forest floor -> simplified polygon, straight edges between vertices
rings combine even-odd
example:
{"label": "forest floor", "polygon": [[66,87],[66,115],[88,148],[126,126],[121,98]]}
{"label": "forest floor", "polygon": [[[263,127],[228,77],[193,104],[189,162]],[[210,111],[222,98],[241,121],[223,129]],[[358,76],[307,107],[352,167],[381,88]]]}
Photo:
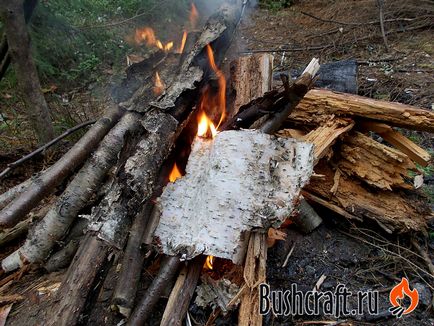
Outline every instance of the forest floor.
{"label": "forest floor", "polygon": [[[282,325],[303,324],[314,320],[335,325],[434,325],[434,281],[428,274],[425,264],[411,245],[412,235],[389,236],[381,232],[373,225],[357,225],[347,222],[327,211],[319,209],[319,213],[325,219],[323,225],[309,235],[303,235],[293,228],[286,229],[288,237],[269,250],[267,277],[272,289],[289,289],[294,282],[301,291],[312,290],[322,274],[326,278],[320,290],[332,290],[340,283],[345,285],[354,293],[358,291],[377,290],[380,294],[379,304],[381,313],[377,316],[368,315],[337,318],[322,315],[312,316],[281,317],[270,314],[265,317],[264,325]],[[301,13],[306,12],[318,17],[326,17],[345,22],[371,20],[377,17],[375,6],[364,11],[367,17],[358,14],[363,6],[368,6],[366,1],[342,2],[318,1],[303,1],[288,8],[279,10],[255,9],[241,22],[237,47],[242,53],[256,50],[289,49],[275,53],[276,71],[304,67],[314,55],[324,62],[351,59],[357,60],[359,67],[358,83],[360,95],[409,104],[433,110],[434,96],[434,46],[432,42],[432,31],[423,29],[388,35],[389,51],[385,49],[379,26],[351,26],[330,22],[323,22]],[[24,276],[21,281],[9,287],[8,292],[22,295],[28,299],[14,307],[10,315],[10,325],[37,324],[44,309],[50,305],[51,295],[64,273],[43,274],[40,270]],[[101,81],[58,94],[53,90],[46,93],[51,108],[68,109],[75,123],[96,117],[103,110],[110,88],[102,85],[116,78],[107,65],[101,73]],[[0,134],[8,145],[0,147],[0,171],[9,163],[35,147],[32,135],[21,132],[27,128],[25,120],[18,117],[16,125]],[[420,295],[419,307],[412,313],[398,320],[388,312],[389,305],[388,292],[400,281],[402,277],[409,277],[411,287],[416,287]],[[51,163],[74,142],[74,138],[59,148],[51,157],[37,158],[18,169],[0,184],[0,192],[22,181]],[[87,320],[89,324],[117,324],[120,320],[110,310],[110,294],[114,283],[106,282],[96,301],[98,307]],[[406,135],[434,154],[434,136],[421,132],[410,132]],[[432,165],[423,169],[427,180],[424,189],[428,200],[434,201],[434,169]],[[427,247],[434,253],[434,221],[430,222],[428,236],[424,237]],[[144,281],[138,293],[141,293],[155,271],[155,266],[146,266],[143,271]],[[234,313],[217,319],[216,325],[234,325]],[[1,259],[22,242],[14,242],[0,254]],[[294,250],[286,268],[280,267],[288,252],[293,246]],[[10,102],[19,117],[20,113],[19,104]],[[10,94],[5,90],[0,95],[8,102]],[[154,319],[160,317],[163,309],[156,309]],[[307,47],[324,47],[320,50],[308,51]],[[201,313],[191,313],[200,321]],[[370,38],[361,40],[366,34],[373,34]],[[350,29],[347,35],[339,29]],[[345,39],[350,33],[352,42]],[[116,258],[111,269],[116,269]]]}

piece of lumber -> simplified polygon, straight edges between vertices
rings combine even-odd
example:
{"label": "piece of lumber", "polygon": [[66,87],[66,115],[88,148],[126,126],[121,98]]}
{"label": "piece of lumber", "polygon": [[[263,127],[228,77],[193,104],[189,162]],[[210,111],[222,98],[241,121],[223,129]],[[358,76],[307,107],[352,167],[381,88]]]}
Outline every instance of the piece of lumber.
{"label": "piece of lumber", "polygon": [[[324,175],[324,179],[318,180],[314,178],[310,180],[310,184],[303,189],[309,193],[314,195],[328,203],[339,207],[351,215],[363,220],[372,220],[376,222],[385,230],[390,233],[404,233],[413,231],[418,232],[426,231],[427,223],[432,216],[432,212],[425,198],[415,193],[409,193],[402,191],[393,191],[377,189],[375,192],[368,186],[361,181],[341,174],[335,193],[330,192],[334,185],[334,177],[335,173],[332,168],[322,161],[320,161],[315,168],[315,172]],[[303,192],[303,194],[307,199],[311,198]]]}
{"label": "piece of lumber", "polygon": [[271,90],[272,82],[272,70],[274,57],[270,54],[262,54],[256,55],[242,56],[231,62],[230,67],[230,86],[230,90],[235,97],[232,111],[231,109],[230,117],[232,117],[238,113],[240,107],[263,95]]}
{"label": "piece of lumber", "polygon": [[272,226],[278,227],[290,214],[294,208],[294,202],[301,188],[309,180],[312,170],[312,145],[294,140],[267,135],[257,130],[222,131],[213,139],[204,139],[199,137],[195,139],[186,169],[186,175],[167,186],[156,204],[162,213],[155,235],[164,253],[170,255],[186,255],[187,260],[201,254],[230,259],[237,263],[242,261],[247,244],[242,234],[254,227],[265,228]]}
{"label": "piece of lumber", "polygon": [[178,277],[169,297],[160,325],[163,326],[181,326],[186,314],[201,274],[205,260],[205,256],[199,256],[188,262],[186,266],[182,269]]}
{"label": "piece of lumber", "polygon": [[90,128],[88,132],[57,162],[38,177],[32,181],[28,187],[10,203],[0,211],[0,227],[12,226],[25,218],[26,214],[38,204],[42,199],[50,194],[85,161],[92,152],[96,149],[100,142],[117,122],[124,113],[117,108],[108,111],[107,116],[102,118]]}
{"label": "piece of lumber", "polygon": [[412,106],[394,102],[382,101],[351,94],[343,93],[322,89],[312,89],[305,95],[296,108],[289,117],[289,119],[297,122],[315,124],[317,125],[328,120],[331,115],[339,116],[354,117],[369,119],[379,122],[383,122],[388,124],[413,130],[419,130],[423,131],[434,132],[434,111],[426,110]]}
{"label": "piece of lumber", "polygon": [[266,283],[266,272],[267,250],[266,234],[259,232],[252,232],[249,242],[246,258],[244,265],[244,270],[243,274],[246,288],[240,297],[241,302],[239,310],[238,325],[243,326],[261,326],[262,322],[263,316],[259,314],[259,303],[260,305],[258,286],[262,283]]}
{"label": "piece of lumber", "polygon": [[349,119],[334,119],[315,129],[306,135],[302,139],[307,142],[314,144],[314,164],[318,163],[318,161],[328,154],[332,146],[340,136],[352,129],[354,125],[353,121]]}
{"label": "piece of lumber", "polygon": [[358,127],[366,131],[371,131],[376,133],[393,146],[409,156],[413,161],[424,167],[428,165],[431,159],[431,155],[425,150],[400,133],[400,132],[385,124],[377,122],[369,121],[358,121]]}
{"label": "piece of lumber", "polygon": [[128,325],[143,325],[146,321],[152,312],[156,304],[164,292],[166,288],[172,281],[176,276],[178,270],[181,265],[179,257],[166,257],[162,262],[158,275],[156,276],[144,295],[136,305],[128,321]]}
{"label": "piece of lumber", "polygon": [[382,144],[367,136],[359,132],[353,132],[346,136],[343,143],[340,148],[340,160],[336,163],[339,170],[346,173],[347,175],[354,176],[372,186],[382,189],[390,190],[398,188],[411,189],[414,187],[410,184],[405,182],[405,178],[409,179],[408,171],[417,169],[414,163],[410,160],[408,156],[400,151]]}

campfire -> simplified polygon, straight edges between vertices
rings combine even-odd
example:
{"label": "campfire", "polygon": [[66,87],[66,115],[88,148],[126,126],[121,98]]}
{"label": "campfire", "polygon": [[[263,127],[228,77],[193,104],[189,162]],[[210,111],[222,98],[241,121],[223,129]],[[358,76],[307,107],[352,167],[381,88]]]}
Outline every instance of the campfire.
{"label": "campfire", "polygon": [[[200,33],[197,29],[199,13],[192,4],[188,25],[176,41],[160,39],[151,27],[137,28],[133,41],[154,50],[149,57],[128,67],[126,85],[138,74],[142,83],[106,117],[102,118],[61,160],[38,177],[0,198],[0,226],[12,229],[34,207],[75,170],[80,169],[42,219],[34,225],[24,244],[2,261],[3,273],[21,273],[38,264],[50,271],[68,267],[43,324],[53,324],[54,316],[62,316],[64,325],[75,324],[94,307],[91,301],[110,279],[117,279],[110,297],[112,312],[131,325],[140,325],[149,319],[158,301],[166,293],[170,293],[161,320],[161,325],[181,325],[192,303],[203,308],[212,307],[214,313],[209,316],[210,323],[220,314],[237,312],[239,325],[262,325],[262,316],[258,314],[258,286],[266,281],[267,247],[285,236],[278,228],[293,223],[305,232],[311,232],[322,222],[315,207],[322,207],[344,218],[358,222],[373,221],[387,233],[423,232],[431,212],[424,201],[418,197],[415,181],[409,182],[408,169],[420,174],[415,162],[425,167],[431,156],[396,130],[393,126],[434,132],[434,114],[411,106],[375,100],[313,87],[320,69],[319,59],[312,59],[296,80],[283,75],[278,83],[272,80],[273,57],[267,54],[243,56],[231,62],[230,76],[223,73],[222,62],[244,8],[235,0],[208,19]],[[153,279],[142,294],[137,293],[144,265],[154,267]],[[371,133],[379,135],[391,145],[378,142]]]}

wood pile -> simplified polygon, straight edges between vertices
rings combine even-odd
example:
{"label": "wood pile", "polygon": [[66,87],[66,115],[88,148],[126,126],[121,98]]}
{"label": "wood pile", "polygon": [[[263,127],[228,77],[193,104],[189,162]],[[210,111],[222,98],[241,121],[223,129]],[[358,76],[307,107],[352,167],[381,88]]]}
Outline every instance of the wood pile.
{"label": "wood pile", "polygon": [[[45,325],[73,325],[83,322],[95,307],[97,299],[113,279],[116,285],[110,293],[111,307],[130,325],[142,324],[150,318],[160,298],[170,292],[161,325],[181,325],[187,314],[199,280],[218,293],[225,293],[220,301],[226,303],[228,293],[235,293],[226,308],[239,306],[239,325],[260,325],[263,319],[258,313],[258,285],[266,280],[267,239],[282,236],[276,229],[270,233],[269,227],[278,228],[286,218],[295,221],[306,231],[312,231],[326,216],[319,216],[310,205],[322,206],[358,224],[371,219],[388,233],[425,232],[427,220],[433,216],[425,198],[417,190],[421,172],[416,167],[429,165],[431,157],[427,152],[402,135],[395,127],[434,132],[434,112],[396,103],[391,103],[320,89],[311,90],[319,65],[315,58],[294,82],[283,76],[281,85],[272,85],[273,56],[263,55],[240,57],[231,64],[230,91],[222,90],[223,73],[217,68],[222,62],[245,5],[244,1],[230,1],[210,18],[201,33],[189,33],[184,54],[156,51],[147,59],[128,68],[128,76],[140,76],[141,84],[103,118],[57,163],[39,175],[0,196],[0,239],[16,238],[30,229],[24,244],[2,260],[3,278],[0,286],[13,282],[16,277],[34,267],[43,267],[49,272],[68,267],[42,319]],[[201,106],[198,100],[214,84],[219,84],[218,94],[230,93],[232,104],[214,139],[195,139],[197,127],[195,119]],[[204,276],[211,254],[234,260],[240,266],[231,265],[239,274],[237,288],[225,292],[221,288],[228,276],[222,272],[222,283],[211,281]],[[188,175],[167,186],[169,172],[175,157],[185,151],[184,135],[194,145],[186,167]],[[32,222],[27,214],[63,184],[62,192],[39,221]],[[151,261],[157,265],[153,278],[144,295],[136,296],[144,264]],[[156,68],[167,85],[163,91],[153,92]],[[230,194],[230,189],[239,187],[239,193]],[[210,223],[223,223],[212,229]],[[198,234],[206,228],[207,234]]]}

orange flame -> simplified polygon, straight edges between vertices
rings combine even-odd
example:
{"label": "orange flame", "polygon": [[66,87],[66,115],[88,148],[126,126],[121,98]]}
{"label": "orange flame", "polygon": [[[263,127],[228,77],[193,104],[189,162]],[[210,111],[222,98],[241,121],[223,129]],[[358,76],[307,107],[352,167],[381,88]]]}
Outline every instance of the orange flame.
{"label": "orange flame", "polygon": [[177,179],[182,177],[182,174],[180,172],[178,167],[176,163],[175,162],[171,172],[169,176],[169,181],[171,182],[175,182]]}
{"label": "orange flame", "polygon": [[165,88],[165,86],[160,77],[158,73],[159,72],[156,72],[155,77],[155,81],[153,89],[154,94],[157,95],[157,96],[162,94]]}
{"label": "orange flame", "polygon": [[212,121],[208,118],[206,114],[202,111],[198,119],[198,130],[197,135],[204,138],[207,136],[208,132],[210,132],[213,139],[217,135],[217,130],[215,126]]}
{"label": "orange flame", "polygon": [[213,270],[214,256],[207,256],[204,266],[205,269]]}
{"label": "orange flame", "polygon": [[402,307],[401,302],[405,296],[409,297],[411,301],[410,306],[404,310],[403,315],[411,313],[417,306],[419,302],[419,294],[416,288],[410,291],[409,282],[406,278],[402,278],[401,282],[392,289],[389,295],[389,299],[393,307]]}
{"label": "orange flame", "polygon": [[192,29],[195,29],[196,27],[199,15],[196,6],[195,7],[194,3],[191,4],[190,21],[190,25]]}
{"label": "orange flame", "polygon": [[219,89],[218,96],[218,105],[221,111],[221,114],[219,122],[216,128],[220,126],[224,119],[226,114],[226,80],[224,75],[222,71],[218,69],[218,68],[215,62],[213,50],[209,44],[206,47],[210,65],[212,70],[214,71],[218,78]]}
{"label": "orange flame", "polygon": [[156,38],[155,33],[153,29],[149,27],[145,27],[140,29],[136,29],[134,39],[136,43],[137,44],[141,44],[146,43],[146,45],[150,46],[154,46],[161,50],[166,51],[170,51],[173,47],[173,42],[169,42],[165,44],[163,44],[160,40]]}
{"label": "orange flame", "polygon": [[182,54],[184,50],[187,38],[187,31],[184,30],[181,42],[181,44],[177,52],[180,54]]}

